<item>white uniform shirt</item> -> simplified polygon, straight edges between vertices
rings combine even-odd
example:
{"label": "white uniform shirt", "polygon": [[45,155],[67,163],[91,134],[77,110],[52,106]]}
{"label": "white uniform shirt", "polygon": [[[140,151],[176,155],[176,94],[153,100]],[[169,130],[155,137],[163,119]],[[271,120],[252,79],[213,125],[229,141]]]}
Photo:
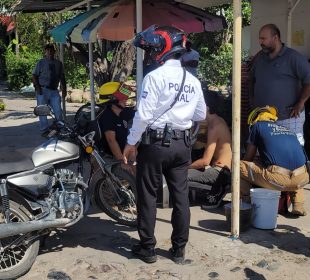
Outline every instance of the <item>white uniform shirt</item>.
{"label": "white uniform shirt", "polygon": [[127,139],[128,144],[135,145],[140,139],[147,126],[151,124],[151,129],[164,128],[167,123],[172,123],[172,128],[183,130],[191,128],[193,121],[200,121],[205,119],[206,115],[206,106],[203,95],[201,85],[198,79],[188,72],[186,72],[186,77],[183,88],[178,100],[172,108],[160,117],[159,117],[173,102],[181,85],[183,76],[183,69],[179,60],[171,60],[165,61],[165,64],[146,75],[143,81],[139,98],[137,111],[133,120],[133,124]]}

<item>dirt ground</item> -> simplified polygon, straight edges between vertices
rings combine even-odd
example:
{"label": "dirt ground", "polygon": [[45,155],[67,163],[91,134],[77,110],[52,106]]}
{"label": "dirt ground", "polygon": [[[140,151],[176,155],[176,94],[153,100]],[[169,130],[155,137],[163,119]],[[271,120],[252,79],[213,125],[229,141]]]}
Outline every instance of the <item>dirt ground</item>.
{"label": "dirt ground", "polygon": [[[156,230],[158,261],[149,265],[131,256],[130,249],[132,244],[137,240],[138,236],[136,230],[116,223],[97,209],[92,209],[91,213],[84,218],[77,224],[66,230],[57,230],[52,236],[47,239],[30,271],[19,279],[26,280],[60,279],[65,280],[107,279],[112,280],[139,280],[160,279],[164,280],[191,279],[195,280],[206,279],[244,279],[259,280],[264,279],[281,280],[286,279],[303,280],[310,279],[310,215],[298,218],[278,215],[278,225],[276,230],[262,230],[251,228],[241,234],[239,239],[233,241],[230,237],[230,228],[226,221],[223,207],[210,211],[203,210],[198,206],[191,206],[191,215],[190,238],[186,250],[187,265],[176,265],[169,258],[168,251],[170,244],[171,227],[170,222],[171,208],[164,209],[158,208]],[[38,120],[32,113],[35,103],[34,98],[27,98],[8,92],[2,83],[0,87],[0,96],[6,104],[6,111],[0,114],[0,163],[23,155],[30,156],[32,149],[44,141],[39,132]],[[68,115],[72,115],[81,104],[67,104]],[[306,206],[310,211],[310,189],[306,187]],[[224,200],[230,200],[228,195]]]}

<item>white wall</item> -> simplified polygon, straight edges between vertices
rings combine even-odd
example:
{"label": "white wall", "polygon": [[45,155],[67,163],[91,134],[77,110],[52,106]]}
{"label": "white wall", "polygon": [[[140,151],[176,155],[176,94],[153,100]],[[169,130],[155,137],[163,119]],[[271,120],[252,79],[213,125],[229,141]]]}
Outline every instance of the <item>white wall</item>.
{"label": "white wall", "polygon": [[[287,23],[288,5],[287,0],[252,0],[252,12],[251,35],[251,56],[261,49],[258,43],[258,33],[261,26],[269,23],[273,23],[277,25],[281,32],[281,38],[284,43],[286,43],[287,33]],[[309,59],[310,57],[310,0],[301,0],[293,13],[292,20],[292,36],[300,40],[292,40],[292,47],[304,55]]]}
{"label": "white wall", "polygon": [[251,27],[249,26],[247,26],[242,28],[242,51],[247,52],[245,53],[250,53],[251,41]]}

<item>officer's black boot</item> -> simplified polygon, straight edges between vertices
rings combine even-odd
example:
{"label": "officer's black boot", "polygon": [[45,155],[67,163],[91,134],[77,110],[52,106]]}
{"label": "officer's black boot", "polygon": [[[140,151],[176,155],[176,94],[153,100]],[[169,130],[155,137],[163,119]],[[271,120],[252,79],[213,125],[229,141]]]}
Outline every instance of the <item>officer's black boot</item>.
{"label": "officer's black boot", "polygon": [[157,261],[157,256],[154,248],[143,248],[140,244],[136,244],[132,246],[132,254],[137,257],[143,261],[147,263],[153,263]]}

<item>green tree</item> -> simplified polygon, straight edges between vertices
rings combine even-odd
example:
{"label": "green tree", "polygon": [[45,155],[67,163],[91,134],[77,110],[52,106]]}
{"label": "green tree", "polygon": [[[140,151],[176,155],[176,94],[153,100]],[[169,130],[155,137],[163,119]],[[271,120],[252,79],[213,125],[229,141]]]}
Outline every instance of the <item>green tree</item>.
{"label": "green tree", "polygon": [[[232,71],[232,58],[233,22],[233,10],[232,5],[226,4],[216,7],[212,7],[208,9],[209,12],[223,16],[226,20],[227,24],[227,28],[219,32],[206,32],[198,34],[193,34],[191,37],[194,43],[194,47],[200,52],[199,74],[201,79],[207,82],[207,84],[216,86],[225,85],[229,85],[231,81]],[[251,24],[251,5],[249,1],[243,1],[242,5],[243,27]],[[248,54],[243,54],[244,59]]]}
{"label": "green tree", "polygon": [[1,0],[0,3],[0,14],[5,13],[11,10],[11,8],[15,2],[15,0]]}
{"label": "green tree", "polygon": [[20,90],[24,86],[30,85],[31,82],[32,72],[37,61],[41,56],[41,54],[36,52],[31,51],[25,46],[22,47],[18,56],[15,53],[12,49],[11,45],[17,44],[17,40],[13,40],[7,49],[5,57],[6,61],[7,75],[8,84],[10,89],[15,90]]}

